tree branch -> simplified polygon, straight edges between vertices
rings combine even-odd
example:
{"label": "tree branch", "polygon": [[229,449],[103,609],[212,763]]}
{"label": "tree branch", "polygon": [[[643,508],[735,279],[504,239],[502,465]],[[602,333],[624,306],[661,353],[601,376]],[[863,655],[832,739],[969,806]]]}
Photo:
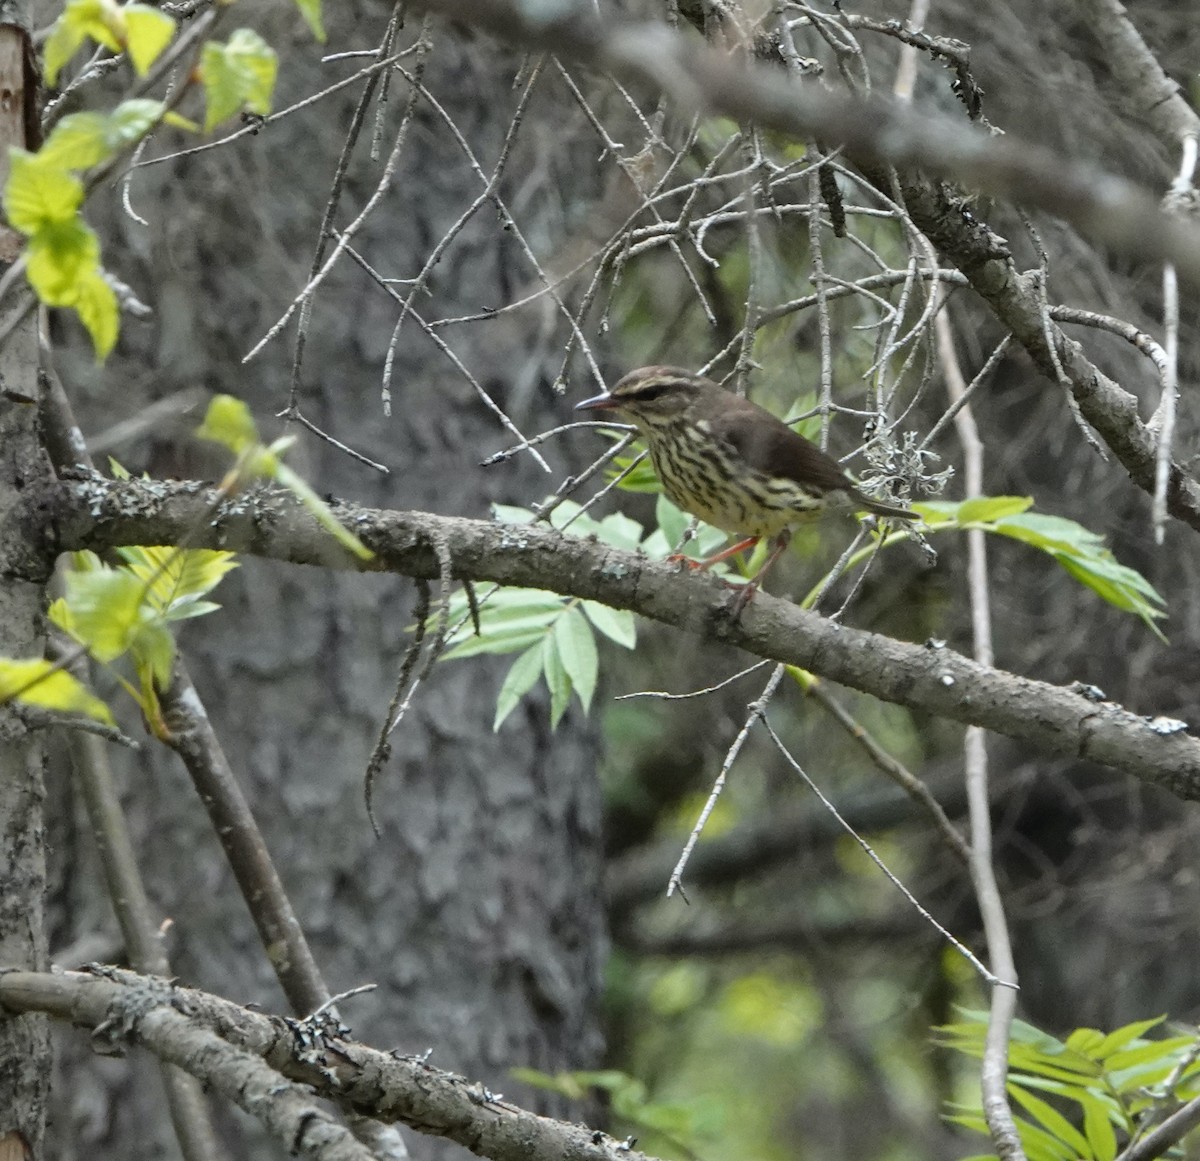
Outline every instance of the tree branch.
{"label": "tree branch", "polygon": [[1071,690],[986,667],[942,646],[913,644],[841,626],[783,600],[759,593],[736,621],[730,618],[728,589],[711,574],[682,574],[672,565],[535,525],[512,526],[429,514],[335,505],[335,515],[377,554],[363,563],[340,547],[290,494],[259,488],[223,503],[214,489],[195,482],[113,481],[95,476],[26,490],[24,503],[0,519],[0,541],[17,536],[36,537],[47,559],[61,551],[175,543],[232,550],[280,560],[433,579],[439,576],[438,544],[448,547],[455,578],[545,589],[634,611],[663,623],[804,669],[890,702],[997,731],[1044,750],[1093,761],[1167,789],[1184,799],[1200,799],[1200,743],[1178,722],[1145,719],[1111,702],[1097,702]]}
{"label": "tree branch", "polygon": [[[1102,373],[1084,355],[1083,348],[1045,318],[1035,282],[1038,272],[1019,273],[1002,240],[969,212],[960,194],[928,176],[947,177],[1015,204],[1042,209],[1069,222],[1096,241],[1136,258],[1168,260],[1193,284],[1200,282],[1200,226],[1163,212],[1155,195],[1083,162],[1065,163],[1057,153],[1013,136],[991,136],[964,121],[879,98],[864,99],[797,83],[783,72],[713,49],[660,23],[624,21],[601,16],[586,4],[537,5],[519,0],[422,0],[422,5],[530,48],[546,49],[651,85],[685,109],[724,113],[743,124],[776,129],[804,142],[814,137],[839,146],[881,191],[892,190],[888,167],[897,167],[905,204],[916,226],[958,267],[1044,373],[1057,382],[1060,366],[1076,403],[1139,487],[1154,494],[1157,440],[1139,418],[1136,398]],[[1169,465],[1167,511],[1200,531],[1200,485],[1177,465]]]}
{"label": "tree branch", "polygon": [[[207,993],[177,987],[129,972],[105,969],[102,977],[78,973],[51,974],[11,971],[0,975],[0,1007],[15,1012],[43,1012],[93,1030],[94,1039],[116,1045],[123,1039],[133,1041],[195,1074],[264,1122],[297,1153],[331,1159],[370,1157],[300,1085],[310,1086],[318,1097],[333,1100],[362,1116],[403,1123],[423,1133],[450,1139],[493,1161],[648,1161],[644,1154],[625,1148],[606,1134],[530,1113],[464,1078],[430,1066],[423,1059],[382,1052],[313,1025],[254,1012]],[[260,1086],[269,1081],[275,1086],[265,1092]]]}
{"label": "tree branch", "polygon": [[688,112],[723,113],[742,123],[785,132],[802,141],[815,137],[840,145],[853,161],[915,169],[954,180],[1013,203],[1043,209],[1071,223],[1093,239],[1131,256],[1175,260],[1181,274],[1194,284],[1200,283],[1200,228],[1162,214],[1156,196],[1116,176],[1079,161],[1067,165],[1056,152],[1013,136],[992,136],[953,117],[912,109],[896,102],[875,98],[863,99],[796,83],[778,69],[752,64],[680,34],[659,22],[622,20],[582,2],[533,3],[528,0],[421,0],[421,6],[531,49],[550,51],[663,91]]}

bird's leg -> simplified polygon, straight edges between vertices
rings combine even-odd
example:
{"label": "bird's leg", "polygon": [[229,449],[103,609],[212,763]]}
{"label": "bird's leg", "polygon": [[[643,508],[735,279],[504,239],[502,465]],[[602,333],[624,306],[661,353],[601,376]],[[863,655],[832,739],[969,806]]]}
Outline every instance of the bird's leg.
{"label": "bird's leg", "polygon": [[760,537],[748,537],[717,553],[701,560],[697,560],[678,553],[670,555],[667,560],[673,563],[681,563],[692,569],[704,570],[735,555],[740,552],[755,545]]}
{"label": "bird's leg", "polygon": [[768,571],[789,545],[791,537],[791,530],[785,528],[775,539],[771,552],[761,567],[749,581],[739,591],[731,609],[731,618],[736,621],[748,602],[760,586],[763,579]]}

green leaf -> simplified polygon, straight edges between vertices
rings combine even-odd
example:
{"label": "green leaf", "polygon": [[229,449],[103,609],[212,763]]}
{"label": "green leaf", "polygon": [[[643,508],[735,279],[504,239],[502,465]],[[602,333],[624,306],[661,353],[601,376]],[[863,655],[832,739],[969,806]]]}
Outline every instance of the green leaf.
{"label": "green leaf", "polygon": [[1008,1090],[1013,1099],[1040,1122],[1046,1129],[1082,1158],[1090,1156],[1087,1140],[1065,1117],[1046,1102],[1034,1096],[1019,1085],[1009,1083]]}
{"label": "green leaf", "polygon": [[542,645],[540,641],[523,653],[512,665],[499,692],[493,728],[497,732],[503,722],[525,695],[533,688],[542,672],[543,658]]}
{"label": "green leaf", "polygon": [[146,73],[173,38],[176,28],[174,20],[166,14],[150,6],[138,3],[128,3],[123,8],[126,27],[126,48],[137,75],[142,76]]}
{"label": "green leaf", "polygon": [[48,85],[55,86],[59,72],[86,40],[91,39],[117,53],[122,51],[125,34],[125,23],[122,10],[113,0],[69,0],[65,9],[55,22],[46,45],[45,64]]}
{"label": "green leaf", "polygon": [[137,671],[143,679],[148,678],[161,687],[169,684],[175,652],[175,643],[169,630],[159,621],[144,620],[134,631],[131,643],[131,650]]}
{"label": "green leaf", "polygon": [[[1166,1016],[1155,1016],[1150,1019],[1142,1019],[1109,1032],[1096,1048],[1096,1059],[1104,1060],[1136,1040],[1140,1040],[1152,1028],[1156,1028],[1165,1021]],[[1188,1042],[1187,1037],[1180,1037],[1184,1042]],[[1158,1045],[1166,1042],[1159,1040]]]}
{"label": "green leaf", "polygon": [[634,445],[634,449],[615,458],[605,473],[606,477],[610,482],[626,472],[618,486],[619,490],[642,494],[651,494],[661,491],[661,485],[649,456],[645,454],[636,466],[632,466],[640,451],[640,445]]}
{"label": "green leaf", "polygon": [[[561,601],[552,609],[540,608],[532,603],[524,614],[515,609],[503,619],[480,617],[480,634],[465,636],[443,655],[443,660],[448,661],[488,654],[501,654],[521,651],[547,635],[563,612],[563,605]],[[469,631],[464,624],[463,633]],[[486,603],[481,613],[488,607]]]}
{"label": "green leaf", "polygon": [[689,523],[689,517],[671,502],[664,494],[660,494],[656,504],[655,516],[657,525],[663,535],[670,550],[679,543],[685,533]]}
{"label": "green leaf", "polygon": [[[157,612],[173,620],[200,615],[194,608],[200,597],[212,591],[228,573],[238,566],[235,554],[225,551],[201,549],[180,549],[168,546],[142,547],[119,547],[116,552],[125,562],[125,567],[146,586],[146,602]],[[212,605],[208,611],[219,606]]]}
{"label": "green leaf", "polygon": [[295,0],[298,8],[317,41],[324,43],[327,38],[323,27],[321,11],[321,0]]}
{"label": "green leaf", "polygon": [[107,663],[122,655],[130,648],[141,621],[141,600],[145,586],[128,571],[104,567],[93,571],[67,573],[65,579],[67,593],[65,602],[70,612],[70,630],[99,662]]}
{"label": "green leaf", "polygon": [[462,659],[483,654],[502,654],[520,651],[544,638],[552,626],[552,622],[543,619],[531,620],[493,632],[488,632],[470,638],[448,650],[442,656],[443,660]]}
{"label": "green leaf", "polygon": [[610,640],[629,649],[634,649],[637,639],[636,619],[630,611],[613,609],[596,601],[581,601],[582,610],[595,628]]}
{"label": "green leaf", "polygon": [[966,500],[959,504],[955,516],[957,523],[963,526],[974,523],[987,523],[994,522],[1006,517],[1024,512],[1031,508],[1033,503],[1032,497],[1022,496],[998,496],[994,497],[979,497]]}
{"label": "green leaf", "polygon": [[98,112],[80,112],[65,116],[55,127],[37,155],[39,163],[48,170],[56,168],[61,170],[86,169],[106,159],[112,154],[107,135],[109,117]]}
{"label": "green leaf", "polygon": [[1113,1161],[1118,1151],[1116,1136],[1107,1109],[1103,1103],[1098,1100],[1093,1099],[1084,1102],[1084,1129],[1092,1156],[1098,1161]]}
{"label": "green leaf", "polygon": [[123,102],[108,116],[105,128],[106,141],[111,151],[116,152],[125,147],[138,143],[164,117],[164,106],[162,102],[148,99],[131,99]]}
{"label": "green leaf", "polygon": [[82,45],[87,37],[85,32],[67,19],[65,11],[55,22],[46,41],[44,52],[44,63],[46,82],[51,88],[57,84],[58,75]]}
{"label": "green leaf", "polygon": [[563,666],[585,710],[589,709],[595,690],[598,675],[599,661],[592,629],[587,619],[578,608],[570,608],[556,622],[554,628],[555,645]]}
{"label": "green leaf", "polygon": [[98,276],[99,242],[93,231],[78,216],[65,221],[48,224],[31,237],[27,250],[28,255],[27,278],[42,301],[51,306],[73,306],[79,301],[81,288],[93,278]]}
{"label": "green leaf", "polygon": [[551,695],[551,723],[552,729],[556,728],[568,706],[572,690],[570,677],[560,655],[554,635],[546,635],[542,642],[542,662],[547,684]]}
{"label": "green leaf", "polygon": [[10,225],[25,235],[37,234],[49,226],[74,221],[84,195],[84,188],[79,179],[52,163],[43,162],[40,157],[13,146],[9,151],[10,173],[4,192],[3,206]]}
{"label": "green leaf", "polygon": [[0,703],[14,699],[50,710],[69,713],[80,713],[111,726],[114,720],[109,708],[72,675],[60,669],[55,669],[46,659],[18,660],[0,658]]}
{"label": "green leaf", "polygon": [[1168,1069],[1173,1066],[1178,1053],[1187,1049],[1195,1042],[1193,1037],[1181,1036],[1132,1045],[1110,1054],[1105,1061],[1106,1066],[1113,1074],[1145,1069],[1149,1066],[1166,1066]]}
{"label": "green leaf", "polygon": [[228,395],[220,394],[211,399],[204,421],[197,432],[198,437],[222,444],[236,455],[240,455],[250,447],[260,442],[257,430],[249,408],[244,402]]}
{"label": "green leaf", "polygon": [[1072,1031],[1065,1042],[1068,1048],[1084,1055],[1093,1060],[1098,1059],[1095,1050],[1103,1041],[1105,1035],[1098,1030],[1089,1028],[1077,1028]]}
{"label": "green leaf", "polygon": [[248,29],[235,30],[226,45],[210,41],[202,49],[200,70],[206,95],[205,129],[209,130],[243,108],[264,115],[269,113],[278,64],[275,52],[260,35]]}
{"label": "green leaf", "polygon": [[116,294],[100,272],[96,270],[82,275],[76,287],[76,300],[73,304],[90,336],[99,362],[103,362],[114,347],[119,333],[120,314]]}
{"label": "green leaf", "polygon": [[1154,624],[1155,619],[1163,617],[1165,601],[1149,582],[1136,571],[1117,562],[1098,535],[1066,519],[1028,512],[998,521],[993,527],[996,532],[1016,538],[1048,552],[1074,577],[1117,608],[1137,614],[1160,639],[1163,635]]}

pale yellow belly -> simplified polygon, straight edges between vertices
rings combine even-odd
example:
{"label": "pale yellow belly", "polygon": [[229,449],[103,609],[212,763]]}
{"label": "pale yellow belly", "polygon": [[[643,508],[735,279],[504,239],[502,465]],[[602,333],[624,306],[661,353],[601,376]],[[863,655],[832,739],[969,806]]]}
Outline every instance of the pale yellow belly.
{"label": "pale yellow belly", "polygon": [[690,456],[683,458],[652,452],[655,468],[666,494],[678,507],[729,534],[741,537],[774,537],[787,528],[817,515],[823,503],[807,495],[790,482],[768,478],[739,465],[739,487],[730,486],[714,467]]}

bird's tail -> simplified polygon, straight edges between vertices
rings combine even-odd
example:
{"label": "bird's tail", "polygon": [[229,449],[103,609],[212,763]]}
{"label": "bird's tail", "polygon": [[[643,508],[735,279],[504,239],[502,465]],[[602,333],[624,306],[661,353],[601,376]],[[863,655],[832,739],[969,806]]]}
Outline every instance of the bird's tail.
{"label": "bird's tail", "polygon": [[851,493],[852,497],[862,509],[879,516],[908,521],[915,521],[919,519],[918,514],[910,509],[876,500],[866,495],[856,488]]}

